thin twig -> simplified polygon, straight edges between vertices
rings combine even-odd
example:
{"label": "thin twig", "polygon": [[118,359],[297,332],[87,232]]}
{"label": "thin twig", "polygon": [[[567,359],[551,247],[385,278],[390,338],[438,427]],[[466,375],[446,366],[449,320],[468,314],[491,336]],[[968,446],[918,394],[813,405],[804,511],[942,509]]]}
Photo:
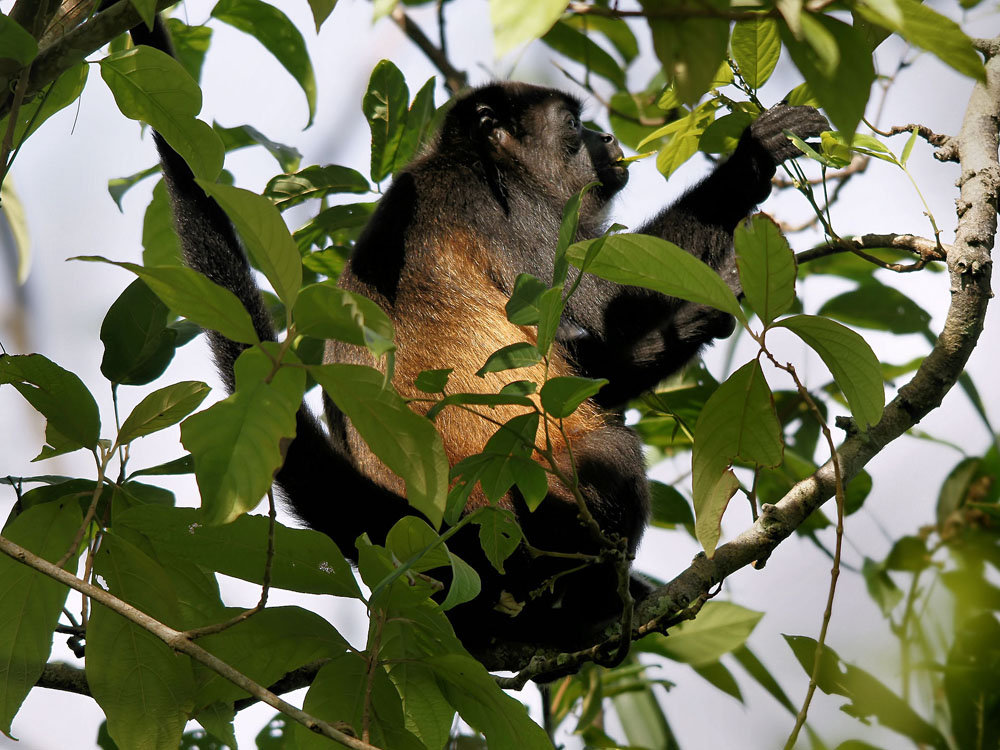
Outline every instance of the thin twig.
{"label": "thin twig", "polygon": [[454,95],[468,87],[468,78],[466,73],[455,68],[447,57],[443,49],[436,46],[410,17],[406,14],[401,6],[396,6],[390,14],[391,18],[410,39],[425,55],[445,77],[445,85],[449,92]]}

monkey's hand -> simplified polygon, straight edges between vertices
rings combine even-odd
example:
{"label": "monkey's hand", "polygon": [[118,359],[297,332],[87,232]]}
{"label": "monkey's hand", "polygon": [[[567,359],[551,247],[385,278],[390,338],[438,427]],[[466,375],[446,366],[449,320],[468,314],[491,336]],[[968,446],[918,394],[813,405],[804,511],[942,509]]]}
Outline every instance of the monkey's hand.
{"label": "monkey's hand", "polygon": [[783,131],[788,130],[803,139],[817,136],[821,133],[830,129],[827,119],[817,110],[810,106],[792,106],[780,103],[762,113],[749,127],[749,136],[763,147],[776,165],[790,158],[800,155],[801,151],[785,136]]}

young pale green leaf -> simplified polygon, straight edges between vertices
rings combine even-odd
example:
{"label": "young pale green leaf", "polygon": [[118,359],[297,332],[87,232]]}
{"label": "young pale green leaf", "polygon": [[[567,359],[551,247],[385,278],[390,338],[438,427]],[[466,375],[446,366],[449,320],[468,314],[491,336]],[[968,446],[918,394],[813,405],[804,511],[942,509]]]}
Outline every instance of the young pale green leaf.
{"label": "young pale green leaf", "polygon": [[[725,62],[729,40],[729,22],[722,18],[695,18],[683,19],[656,17],[654,12],[647,20],[653,37],[654,49],[682,102],[691,105],[698,101],[710,88],[721,65]],[[651,0],[646,0],[642,5],[655,10],[656,3]],[[725,3],[709,2],[709,6],[722,8],[727,7]]]}
{"label": "young pale green leaf", "polygon": [[863,115],[875,75],[870,48],[859,32],[847,24],[829,16],[811,16],[817,28],[821,27],[835,42],[840,57],[836,65],[831,70],[828,59],[824,61],[808,43],[795,38],[787,28],[781,27],[782,39],[795,64],[835,126],[843,132],[854,133]]}
{"label": "young pale green leaf", "polygon": [[212,16],[256,38],[279,62],[293,77],[302,89],[307,99],[309,114],[308,126],[312,125],[316,104],[316,85],[313,69],[303,37],[295,26],[281,10],[260,0],[219,0],[211,12]]}
{"label": "young pale green leaf", "polygon": [[817,316],[797,315],[780,321],[777,325],[787,328],[797,335],[818,354],[830,370],[837,384],[846,397],[859,430],[866,430],[880,420],[884,406],[884,389],[879,362],[871,348],[862,336],[837,322]]}
{"label": "young pale green leaf", "polygon": [[418,92],[411,103],[406,119],[405,126],[393,162],[393,170],[394,174],[405,168],[419,151],[421,145],[427,142],[430,136],[436,110],[434,104],[434,91],[436,79],[432,76]]}
{"label": "young pale green leaf", "polygon": [[740,224],[734,235],[736,258],[741,284],[750,306],[767,326],[791,307],[795,299],[796,264],[794,254],[777,225],[770,217],[761,213]]}
{"label": "young pale green leaf", "polygon": [[[706,264],[672,243],[653,236],[636,234],[621,234],[607,237],[602,249],[585,270],[598,276],[619,283],[645,287],[672,296],[713,307],[733,315],[742,323],[746,324],[746,318],[735,296],[719,275]],[[591,244],[602,240],[592,240],[574,244],[567,253],[572,264],[581,266]]]}
{"label": "young pale green leaf", "polygon": [[[141,534],[150,540],[154,547],[176,557],[181,557],[211,570],[259,585],[263,583],[266,567],[267,540],[269,535],[269,517],[245,515],[226,525],[206,525],[199,509],[144,505],[132,508],[115,519],[116,525]],[[271,586],[304,593],[351,597],[359,596],[359,591],[350,566],[334,542],[325,534],[311,530],[290,528],[279,524],[274,526],[274,555],[271,567]]]}
{"label": "young pale green leaf", "polygon": [[334,339],[366,347],[378,358],[393,349],[394,327],[386,314],[376,303],[365,297],[339,288],[332,282],[325,282],[304,287],[292,312],[298,334],[326,339]]}
{"label": "young pale green leaf", "polygon": [[227,128],[214,121],[213,128],[220,137],[227,153],[236,150],[257,145],[264,147],[275,159],[284,171],[291,172],[297,170],[301,160],[301,154],[296,148],[271,140],[258,130],[249,125],[236,126]]}
{"label": "young pale green leaf", "polygon": [[224,159],[224,150],[220,139],[210,126],[196,118],[202,106],[201,90],[181,64],[165,53],[147,46],[141,45],[125,51],[112,54],[100,61],[101,74],[111,91],[121,112],[128,118],[145,122],[154,128],[187,163],[195,175],[213,182],[221,171]]}
{"label": "young pale green leaf", "polygon": [[197,381],[184,381],[160,389],[148,395],[134,408],[120,428],[117,440],[117,445],[125,445],[139,438],[166,428],[179,422],[198,407],[211,390],[205,383]]}
{"label": "young pale green leaf", "polygon": [[[191,664],[188,658],[175,653],[155,635],[102,605],[93,608],[87,631],[86,676],[92,695],[107,716],[109,733],[118,747],[176,750],[189,714],[194,706],[194,682]],[[179,624],[177,595],[166,570],[135,546],[114,533],[105,532],[95,558],[94,570],[107,584],[110,592],[160,621],[173,626]]]}
{"label": "young pale green leaf", "polygon": [[302,265],[297,246],[278,211],[267,198],[243,189],[199,180],[200,187],[221,206],[235,226],[252,258],[271,284],[279,299],[289,307],[294,306],[302,281]]}
{"label": "young pale green leaf", "polygon": [[619,89],[624,89],[626,84],[624,71],[612,56],[586,34],[562,20],[558,20],[545,35],[541,37],[541,41],[564,56],[581,64],[591,73],[598,75],[614,84]]}
{"label": "young pale green leaf", "polygon": [[751,610],[730,602],[718,601],[707,603],[695,620],[686,621],[672,630],[669,638],[659,635],[641,640],[637,645],[642,651],[656,653],[667,658],[694,666],[704,666],[714,663],[722,656],[744,645],[746,641],[762,617],[764,613]]}
{"label": "young pale green leaf", "polygon": [[274,203],[277,208],[282,211],[310,199],[321,199],[333,194],[344,193],[365,193],[371,190],[369,183],[360,173],[353,169],[337,165],[320,166],[312,165],[294,174],[278,175],[269,181],[264,191],[263,195]]}
{"label": "young pale green leaf", "polygon": [[567,417],[574,412],[579,405],[596,394],[602,387],[609,382],[605,379],[596,379],[574,376],[564,376],[549,379],[542,387],[540,393],[542,407],[550,417],[558,419]]}
{"label": "young pale green leaf", "polygon": [[501,58],[518,46],[543,36],[559,18],[569,4],[569,0],[490,0],[490,16],[494,34],[494,54],[496,58]]}
{"label": "young pale green leaf", "polygon": [[369,124],[372,136],[371,163],[371,179],[378,184],[392,172],[407,123],[409,95],[404,76],[391,61],[381,60],[372,71],[367,90],[363,98],[362,107]]}
{"label": "young pale green leaf", "polygon": [[505,572],[503,563],[517,548],[523,536],[521,529],[511,511],[494,506],[484,510],[473,522],[480,526],[479,537],[482,548],[487,557],[496,570],[502,574]]}
{"label": "young pale green leaf", "polygon": [[719,537],[721,519],[729,500],[738,488],[738,482],[728,467],[737,459],[760,466],[773,467],[781,462],[783,448],[781,425],[775,412],[772,395],[756,358],[734,372],[715,392],[706,403],[695,426],[695,440],[692,454],[693,500],[696,518],[696,535],[709,557],[713,554]]}
{"label": "young pale green leaf", "polygon": [[11,384],[46,420],[46,440],[48,445],[37,458],[46,458],[83,448],[93,449],[97,444],[100,434],[100,420],[97,404],[87,388],[77,376],[38,354],[25,355],[0,355],[0,385]]}
{"label": "young pale green leaf", "polygon": [[[10,736],[11,722],[23,701],[42,673],[52,648],[52,636],[68,593],[68,587],[2,554],[0,561],[0,619],[0,733]],[[21,513],[3,529],[4,537],[53,563],[70,549],[83,518],[79,503],[72,500],[45,503],[31,507]],[[69,567],[75,569],[76,555],[72,555]]]}
{"label": "young pale green leaf", "polygon": [[112,261],[100,256],[77,256],[77,260],[109,263],[131,271],[144,281],[149,287],[170,309],[206,329],[213,330],[234,341],[242,343],[253,344],[259,341],[252,321],[244,306],[231,291],[214,283],[198,272],[181,266],[161,266],[145,267],[133,263]]}
{"label": "young pale green leaf", "polygon": [[909,159],[918,136],[919,132],[919,128],[915,125],[912,130],[912,132],[905,145],[900,158],[900,163],[905,167]]}
{"label": "young pale green leaf", "polygon": [[0,14],[0,64],[0,71],[4,74],[13,72],[17,69],[4,59],[13,61],[17,67],[25,66],[34,60],[38,53],[38,45],[34,37],[18,23],[7,15]]}
{"label": "young pale green leaf", "polygon": [[549,289],[547,284],[531,274],[523,273],[517,276],[511,296],[505,307],[506,314],[508,321],[516,325],[538,325],[539,319],[539,299],[543,293]]}
{"label": "young pale green leaf", "polygon": [[756,89],[763,85],[769,79],[775,68],[780,55],[781,45],[777,21],[762,14],[750,20],[737,22],[733,29],[731,41],[732,52],[740,73],[744,80],[751,88]]}
{"label": "young pale green leaf", "polygon": [[101,365],[101,372],[112,383],[131,385],[142,385],[150,382],[161,375],[173,358],[176,346],[177,331],[167,326],[168,309],[156,294],[140,279],[135,279],[122,293],[109,309],[103,321],[100,334],[105,350]]}
{"label": "young pale green leaf", "polygon": [[489,373],[521,368],[530,366],[539,363],[542,359],[542,355],[536,346],[527,342],[520,342],[503,347],[491,355],[484,364],[476,373],[480,378]]}
{"label": "young pale green leaf", "polygon": [[803,40],[811,49],[814,61],[821,73],[828,78],[836,73],[840,60],[840,52],[837,41],[831,32],[815,17],[811,14],[804,14],[801,18]]}
{"label": "young pale green leaf", "polygon": [[427,517],[434,526],[439,525],[445,508],[448,480],[448,464],[440,436],[430,421],[412,411],[377,369],[357,365],[329,364],[308,367],[308,371],[334,402],[345,414],[374,453],[394,472],[405,481],[408,502]]}

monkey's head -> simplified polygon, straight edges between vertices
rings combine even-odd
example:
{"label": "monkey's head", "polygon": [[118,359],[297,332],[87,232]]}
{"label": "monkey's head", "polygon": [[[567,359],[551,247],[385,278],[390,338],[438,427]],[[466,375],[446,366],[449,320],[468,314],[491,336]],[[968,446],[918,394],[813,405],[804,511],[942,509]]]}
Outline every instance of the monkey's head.
{"label": "monkey's head", "polygon": [[581,102],[573,96],[557,90],[520,83],[492,83],[474,90],[456,101],[442,126],[441,145],[450,154],[462,154],[477,166],[491,167],[503,184],[520,186],[542,197],[552,198],[561,205],[586,185],[596,180],[601,185],[590,192],[602,206],[628,182],[628,169],[620,162],[624,155],[614,136],[584,127],[581,120]]}

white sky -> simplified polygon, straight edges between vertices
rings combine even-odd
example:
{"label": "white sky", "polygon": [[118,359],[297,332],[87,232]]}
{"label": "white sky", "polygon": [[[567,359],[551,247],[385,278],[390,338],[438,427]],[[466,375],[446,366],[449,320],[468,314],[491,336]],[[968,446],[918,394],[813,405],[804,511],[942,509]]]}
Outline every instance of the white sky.
{"label": "white sky", "polygon": [[[131,174],[155,163],[151,141],[138,139],[139,126],[121,116],[94,66],[81,104],[55,116],[26,144],[11,173],[29,220],[34,267],[20,308],[12,277],[0,270],[0,339],[11,353],[37,351],[81,376],[101,404],[103,424],[113,424],[109,390],[98,369],[103,352],[98,333],[106,308],[133,277],[117,268],[63,260],[72,255],[97,254],[120,260],[140,261],[142,216],[153,180],[131,190],[120,213],[106,191],[108,179]],[[276,2],[293,18],[309,42],[319,90],[316,126],[303,133],[308,114],[302,93],[277,62],[250,37],[218,24],[203,76],[204,119],[228,125],[251,124],[274,140],[296,146],[303,154],[303,164],[341,163],[367,172],[369,134],[359,105],[372,67],[382,57],[390,58],[405,72],[412,95],[434,71],[391,22],[370,25],[371,4],[342,0],[317,37],[305,2]],[[744,571],[728,580],[723,595],[767,614],[750,643],[795,703],[801,699],[807,680],[779,634],[817,635],[826,595],[830,562],[807,543],[792,538],[778,549],[763,572]],[[870,467],[876,483],[864,510],[848,520],[845,562],[859,566],[863,557],[884,558],[891,539],[931,521],[938,487],[961,454],[925,441],[904,439],[890,446]],[[663,704],[683,747],[775,747],[787,736],[792,718],[737,667],[732,669],[745,693],[745,706],[722,695],[686,667],[668,662],[654,675],[679,683]],[[833,216],[841,233],[888,232],[931,233],[908,181],[889,166],[876,162],[867,175],[854,181]],[[972,85],[924,54],[902,74],[887,103],[881,126],[922,122],[938,132],[956,133]],[[842,656],[877,673],[896,688],[898,650],[858,575],[842,575],[829,642]],[[101,716],[88,698],[36,689],[14,722],[17,745],[0,736],[0,749],[91,748]],[[0,390],[0,474],[58,473],[93,477],[92,460],[82,452],[37,465],[28,464],[40,447],[44,426],[10,388]],[[486,5],[465,3],[449,10],[449,53],[478,82],[509,75],[513,61],[493,64]],[[650,162],[636,164],[615,218],[634,226],[708,171],[697,158],[665,185]],[[920,141],[909,164],[949,241],[953,229],[956,167],[931,160],[929,147]],[[957,388],[920,427],[977,455],[990,438]],[[683,568],[698,549],[685,534],[650,531],[639,554],[638,567],[667,579]],[[992,392],[998,362],[995,305],[968,369],[985,395],[992,420],[1000,424],[1000,400]],[[948,302],[947,275],[925,274],[882,279],[914,297],[934,315],[933,328],[939,329]],[[862,735],[862,726],[837,710],[842,700],[817,694],[810,718],[832,747],[842,738]],[[238,185],[259,191],[279,167],[262,149],[248,149],[226,157]],[[197,378],[219,385],[200,340],[179,351],[163,382]],[[312,597],[305,603],[330,619],[357,646],[364,642],[362,614],[336,601]],[[513,77],[564,86],[547,49],[535,44],[514,67]],[[928,351],[921,338],[865,334],[883,361],[903,362]],[[151,465],[178,455],[177,429],[144,439],[134,452],[132,466]],[[247,748],[272,711],[256,708],[237,719],[238,738]],[[812,282],[799,288],[808,312],[847,286]],[[999,16],[980,9],[968,30],[979,37],[1000,33]],[[799,82],[783,65],[764,95],[772,103]],[[804,200],[785,195],[764,208],[787,216],[806,216]],[[257,588],[234,581],[224,591],[231,604],[255,603]],[[731,537],[749,523],[745,504],[737,503],[727,516],[723,532]],[[888,750],[912,746],[888,731],[863,732],[866,739]],[[185,21],[200,22],[208,16],[212,3],[191,1]],[[123,387],[120,398],[124,414],[148,391]],[[166,481],[185,505],[193,501],[190,481]],[[799,368],[818,383],[827,377],[816,359]],[[790,341],[778,354],[802,362],[803,349]],[[0,519],[8,514],[14,494],[0,487]],[[707,358],[718,375],[726,347],[718,346]],[[888,43],[882,60],[889,68],[901,49]],[[432,14],[413,13],[435,39]],[[806,249],[814,238],[792,237],[795,250]],[[73,660],[58,638],[53,657]],[[648,71],[633,71],[632,85],[645,85]],[[600,117],[600,104],[591,101],[587,116]],[[669,481],[678,471],[668,468],[658,475]],[[275,603],[304,600],[276,594]],[[534,704],[530,687],[519,697]],[[956,4],[935,6],[953,15]],[[0,10],[8,12],[12,0],[1,0]],[[898,154],[905,138],[890,142]]]}

